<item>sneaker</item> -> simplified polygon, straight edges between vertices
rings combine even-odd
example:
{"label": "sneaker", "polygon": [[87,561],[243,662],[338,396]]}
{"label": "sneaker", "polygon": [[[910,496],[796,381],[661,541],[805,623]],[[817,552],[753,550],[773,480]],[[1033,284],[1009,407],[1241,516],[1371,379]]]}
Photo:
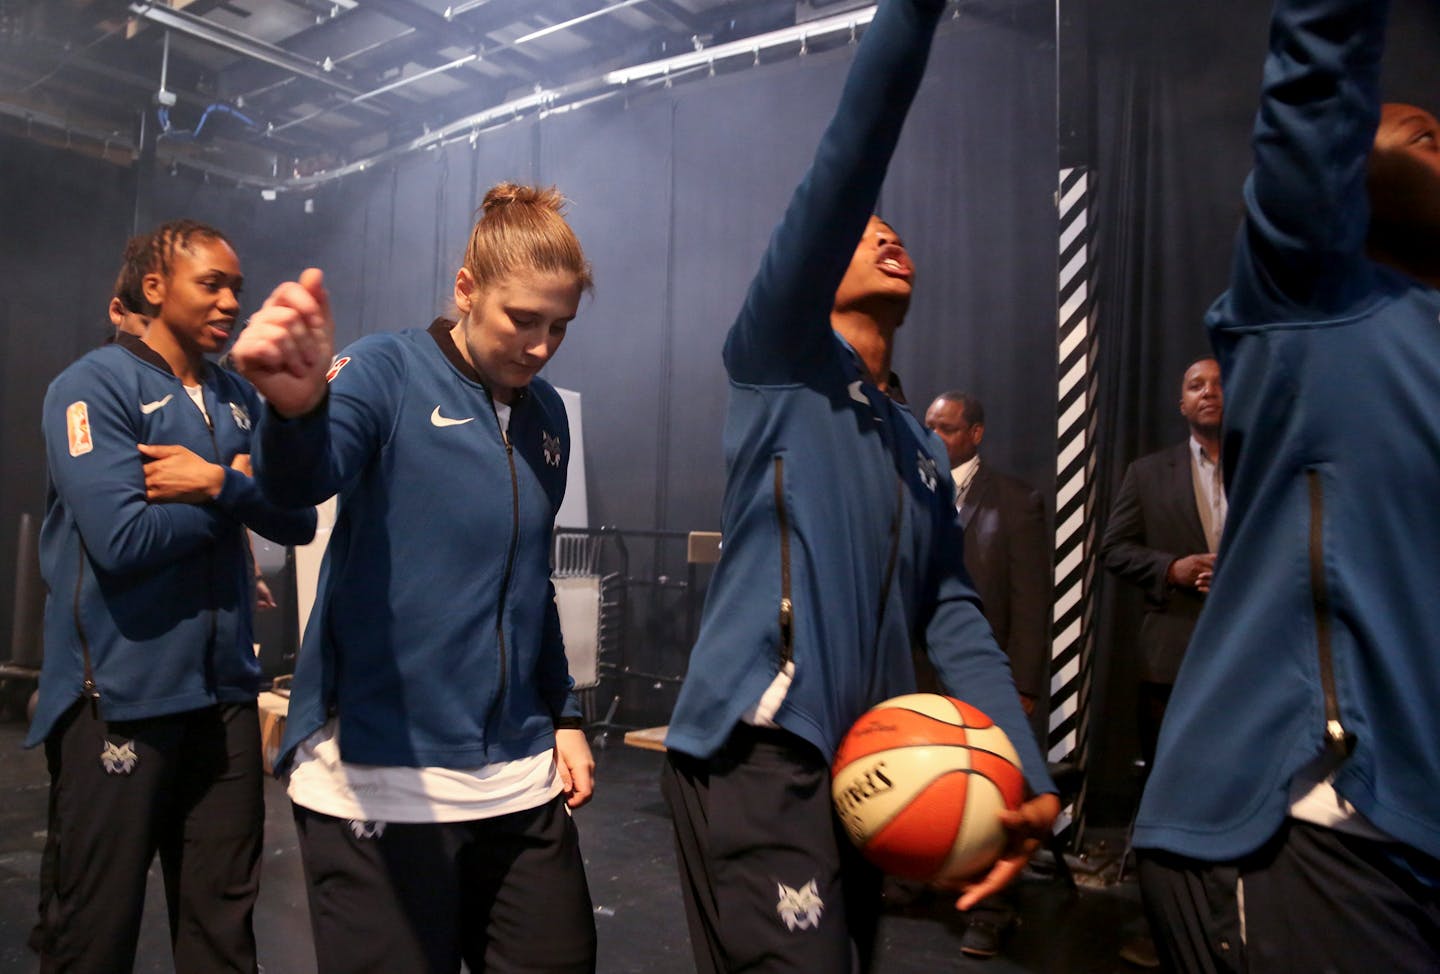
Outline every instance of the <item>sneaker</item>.
{"label": "sneaker", "polygon": [[971,957],[984,958],[992,957],[999,953],[1000,947],[1001,931],[999,927],[989,920],[981,918],[971,919],[965,930],[960,945],[961,952]]}
{"label": "sneaker", "polygon": [[1120,958],[1137,967],[1149,969],[1159,969],[1160,963],[1154,941],[1148,936],[1141,935],[1128,940],[1120,947],[1119,954]]}

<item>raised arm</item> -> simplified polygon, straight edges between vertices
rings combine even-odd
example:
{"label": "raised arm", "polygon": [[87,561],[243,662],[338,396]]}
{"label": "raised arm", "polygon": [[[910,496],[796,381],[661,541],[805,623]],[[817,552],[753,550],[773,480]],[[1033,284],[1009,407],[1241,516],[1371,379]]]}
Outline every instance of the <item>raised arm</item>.
{"label": "raised arm", "polygon": [[1324,314],[1346,310],[1368,290],[1363,259],[1369,216],[1366,188],[1367,164],[1379,118],[1379,73],[1388,0],[1278,0],[1275,7],[1261,100],[1253,136],[1254,168],[1245,186],[1246,217],[1232,272],[1233,319],[1243,324],[1263,324],[1297,310]]}
{"label": "raised arm", "polygon": [[42,422],[52,486],[74,518],[88,553],[100,570],[115,574],[142,571],[173,560],[217,538],[231,522],[209,507],[186,504],[151,504],[147,499],[145,474],[137,443],[139,436],[135,418],[128,411],[128,400],[110,383],[110,375],[87,360],[65,371],[51,386],[44,401]]}
{"label": "raised arm", "polygon": [[311,268],[297,281],[279,285],[246,327],[231,354],[237,368],[270,403],[261,413],[253,458],[255,475],[266,497],[285,507],[317,505],[349,484],[391,434],[398,410],[398,395],[404,384],[403,365],[385,335],[359,342],[331,366],[334,326],[320,270]]}
{"label": "raised arm", "polygon": [[797,189],[772,237],[725,347],[725,362],[732,379],[759,384],[789,382],[830,340],[829,314],[841,279],[874,207],[909,107],[922,78],[934,29],[944,5],[943,0],[883,0],[856,53],[837,109],[820,142],[814,162]]}

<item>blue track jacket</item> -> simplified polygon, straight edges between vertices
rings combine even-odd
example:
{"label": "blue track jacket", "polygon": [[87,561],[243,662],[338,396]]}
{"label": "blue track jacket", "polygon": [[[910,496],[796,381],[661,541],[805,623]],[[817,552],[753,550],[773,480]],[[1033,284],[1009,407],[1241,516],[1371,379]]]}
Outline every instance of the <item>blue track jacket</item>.
{"label": "blue track jacket", "polygon": [[1296,771],[1327,752],[1336,764],[1335,788],[1377,827],[1415,849],[1440,858],[1440,435],[1440,293],[1367,258],[1367,162],[1379,116],[1378,75],[1387,4],[1378,0],[1284,0],[1277,4],[1254,139],[1255,167],[1245,187],[1246,219],[1238,240],[1230,288],[1206,318],[1226,383],[1224,454],[1230,507],[1212,588],[1175,686],[1136,827],[1135,844],[1213,861],[1237,858],[1262,845],[1281,825],[1288,811],[1288,786]]}
{"label": "blue track jacket", "polygon": [[[1010,735],[1035,792],[1053,791],[1010,674],[963,567],[963,540],[953,501],[954,491],[943,446],[909,411],[870,383],[855,353],[830,327],[835,293],[873,209],[909,104],[919,84],[942,2],[889,0],[881,5],[858,50],[836,114],[772,239],[725,346],[724,359],[732,388],[724,434],[728,478],[722,515],[725,544],[706,600],[701,629],[670,724],[666,746],[695,757],[712,755],[746,711],[754,706],[788,657],[796,663],[793,682],[775,721],[830,757],[852,723],[874,703],[915,689],[911,640],[925,644],[945,686],[992,717]],[[882,602],[893,537],[896,554],[892,581]]]}
{"label": "blue track jacket", "polygon": [[[125,335],[90,353],[63,371],[47,389],[42,420],[51,486],[41,536],[41,568],[50,593],[45,608],[45,648],[38,709],[26,745],[43,742],[60,716],[87,691],[85,656],[88,651],[99,713],[106,720],[126,720],[182,712],[222,702],[254,701],[261,675],[252,640],[253,590],[245,526],[280,544],[306,543],[314,535],[315,511],[283,511],[267,502],[251,479],[228,467],[236,455],[251,452],[252,420],[259,415],[260,400],[248,382],[221,368],[208,365],[201,384],[213,431],[163,358],[139,339]],[[220,497],[208,504],[148,503],[139,444],[182,446],[227,469]]]}
{"label": "blue track jacket", "polygon": [[334,714],[342,719],[341,750],[345,761],[384,766],[472,768],[528,756],[553,747],[555,726],[578,726],[580,711],[570,681],[550,576],[550,546],[554,520],[565,491],[570,441],[564,405],[550,384],[537,378],[513,403],[508,439],[501,432],[488,390],[449,337],[453,322],[439,319],[428,329],[369,335],[343,351],[333,364],[327,401],[310,415],[286,422],[267,409],[255,458],[255,473],[266,493],[282,504],[314,504],[338,492],[339,507],[297,666],[280,765],[286,764],[296,746]]}

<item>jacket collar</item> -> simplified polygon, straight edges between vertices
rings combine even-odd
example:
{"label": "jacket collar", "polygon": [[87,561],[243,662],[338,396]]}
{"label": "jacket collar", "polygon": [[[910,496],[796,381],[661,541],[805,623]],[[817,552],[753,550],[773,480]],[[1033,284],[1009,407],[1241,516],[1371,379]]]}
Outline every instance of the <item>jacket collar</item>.
{"label": "jacket collar", "polygon": [[[119,332],[114,338],[114,343],[148,364],[172,376],[175,374],[169,364],[160,354],[138,337],[127,332]],[[201,375],[202,384],[209,370],[209,363],[202,360]]]}
{"label": "jacket collar", "polygon": [[[457,322],[443,317],[437,317],[427,331],[447,361],[467,379],[483,387],[488,395],[493,399],[489,385],[465,358],[456,344],[451,333]],[[515,401],[510,404],[512,408],[528,396],[528,389],[516,389]]]}
{"label": "jacket collar", "polygon": [[[899,375],[892,370],[888,376],[886,392],[889,398],[902,405],[908,404]],[[868,373],[858,353],[843,336],[834,331],[835,336],[845,349],[860,376],[868,379]]]}

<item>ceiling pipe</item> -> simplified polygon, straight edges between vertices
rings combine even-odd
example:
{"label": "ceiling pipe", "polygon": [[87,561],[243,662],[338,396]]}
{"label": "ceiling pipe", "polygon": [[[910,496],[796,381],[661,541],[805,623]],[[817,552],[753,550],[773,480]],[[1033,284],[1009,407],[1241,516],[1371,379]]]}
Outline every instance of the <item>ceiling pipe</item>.
{"label": "ceiling pipe", "polygon": [[712,73],[715,63],[740,57],[750,58],[758,65],[761,51],[797,44],[803,52],[811,40],[848,33],[853,41],[860,29],[874,18],[876,5],[865,7],[700,50],[613,71],[554,89],[539,88],[534,92],[459,119],[409,141],[336,168],[288,179],[265,179],[215,167],[198,160],[175,160],[181,164],[212,172],[241,184],[278,192],[308,191],[335,180],[362,172],[408,154],[457,141],[477,132],[504,124],[534,109],[543,115],[567,110],[623,93],[635,85],[668,84],[678,76],[702,70]]}
{"label": "ceiling pipe", "polygon": [[[396,80],[333,105],[324,106],[308,114],[274,126],[271,131],[276,134],[383,94],[435,75],[448,72],[501,51],[512,50],[522,45],[571,28],[587,21],[636,5],[653,2],[653,0],[619,0],[619,2],[589,13],[533,31],[511,41],[498,43],[491,47],[485,47],[461,58]],[[415,30],[411,29],[393,39],[397,41]],[[345,60],[355,55],[351,54],[338,60]],[[371,49],[384,45],[376,44]]]}
{"label": "ceiling pipe", "polygon": [[139,18],[243,56],[258,60],[294,74],[302,76],[350,95],[361,94],[359,89],[337,78],[321,64],[302,58],[274,45],[253,39],[241,32],[212,23],[200,17],[149,2],[134,2],[129,5],[129,12]]}
{"label": "ceiling pipe", "polygon": [[651,0],[621,0],[603,8],[531,32],[509,43],[515,47],[546,36],[566,30],[583,23],[641,3],[651,2]]}

